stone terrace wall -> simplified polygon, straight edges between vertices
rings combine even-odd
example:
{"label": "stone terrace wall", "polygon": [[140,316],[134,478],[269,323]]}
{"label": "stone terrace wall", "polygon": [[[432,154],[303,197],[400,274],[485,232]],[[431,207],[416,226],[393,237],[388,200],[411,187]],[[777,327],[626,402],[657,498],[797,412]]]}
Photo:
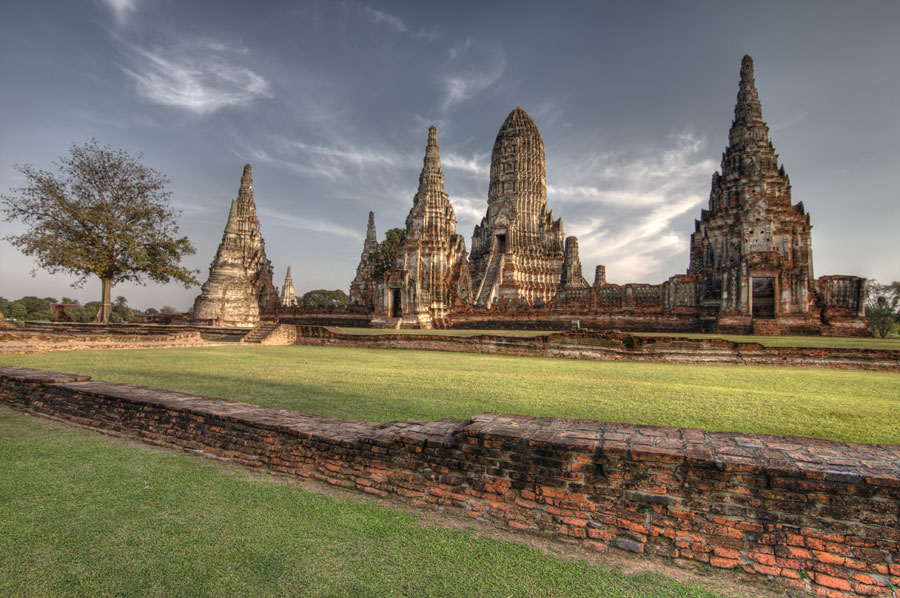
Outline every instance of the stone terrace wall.
{"label": "stone terrace wall", "polygon": [[0,401],[31,413],[49,416],[155,443],[230,459],[243,465],[310,478],[380,496],[392,496],[416,506],[459,509],[469,515],[527,533],[574,539],[588,550],[607,551],[609,547],[746,572],[749,576],[828,596],[891,595],[890,584],[900,587],[900,445],[863,445],[785,436],[705,432],[701,430],[615,424],[594,421],[483,414],[469,420],[411,421],[382,424],[334,419],[148,388],[90,380],[86,377],[0,366]]}
{"label": "stone terrace wall", "polygon": [[599,329],[613,329],[634,332],[703,332],[700,318],[695,314],[663,313],[644,314],[627,312],[617,313],[596,313],[572,311],[559,311],[533,308],[530,314],[527,310],[512,311],[505,317],[484,309],[478,314],[474,309],[469,313],[462,315],[453,314],[451,328],[456,329],[529,330],[569,330],[573,321],[579,321],[581,326]]}
{"label": "stone terrace wall", "polygon": [[722,339],[692,339],[673,337],[640,337],[613,331],[595,331],[583,330],[532,337],[493,335],[463,336],[388,333],[380,334],[353,334],[326,327],[298,326],[296,344],[315,345],[489,353],[602,360],[621,360],[687,363],[716,363],[807,366],[900,371],[900,350],[784,347],[765,347],[757,343],[736,343]]}
{"label": "stone terrace wall", "polygon": [[205,341],[198,332],[184,332],[177,334],[156,334],[152,335],[140,334],[131,335],[125,334],[55,334],[13,329],[12,331],[0,330],[0,353],[37,353],[66,350],[95,349],[163,348],[189,347],[202,346]]}

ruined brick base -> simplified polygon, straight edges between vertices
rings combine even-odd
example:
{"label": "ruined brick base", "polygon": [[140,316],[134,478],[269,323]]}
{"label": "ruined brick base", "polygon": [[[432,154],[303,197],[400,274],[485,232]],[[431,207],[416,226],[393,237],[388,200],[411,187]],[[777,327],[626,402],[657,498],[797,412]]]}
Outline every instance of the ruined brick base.
{"label": "ruined brick base", "polygon": [[900,583],[900,445],[865,445],[777,435],[715,433],[702,430],[616,424],[594,421],[483,414],[469,420],[411,421],[382,424],[328,418],[143,387],[94,381],[85,377],[4,366],[0,370],[0,401],[16,408],[164,445],[226,458],[243,465],[305,477],[379,496],[391,495],[418,507],[454,509],[512,530],[577,540],[586,550],[607,551],[610,547],[640,554],[651,554],[745,572],[748,576],[827,596],[889,596]]}
{"label": "ruined brick base", "polygon": [[618,360],[684,363],[705,363],[824,367],[900,371],[900,350],[873,349],[781,347],[766,347],[757,343],[737,343],[722,339],[691,339],[675,337],[641,337],[615,331],[580,330],[533,337],[524,337],[496,335],[461,336],[439,335],[416,335],[392,333],[374,334],[354,334],[327,327],[298,326],[295,344],[390,349],[430,350],[603,360]]}

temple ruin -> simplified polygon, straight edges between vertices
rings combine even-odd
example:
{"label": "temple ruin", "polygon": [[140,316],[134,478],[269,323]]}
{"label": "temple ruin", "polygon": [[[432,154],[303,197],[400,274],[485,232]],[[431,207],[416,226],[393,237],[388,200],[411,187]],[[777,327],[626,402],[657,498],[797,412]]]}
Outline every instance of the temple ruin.
{"label": "temple ruin", "polygon": [[288,265],[285,279],[280,294],[280,305],[288,307],[292,307],[298,305],[292,280],[291,267]]}
{"label": "temple ruin", "polygon": [[[362,253],[350,291],[350,305],[343,317],[356,324],[368,314],[370,327],[424,327],[561,329],[577,321],[586,326],[634,331],[714,331],[724,333],[865,335],[866,280],[853,276],[813,277],[810,218],[802,202],[792,203],[790,181],[769,137],[755,83],[752,58],[745,56],[741,63],[737,102],[720,171],[713,174],[708,207],[702,210],[691,235],[689,268],[660,284],[608,284],[604,265],[597,265],[592,286],[583,277],[577,237],[565,237],[562,223],[548,208],[544,143],[536,123],[521,107],[514,108],[500,128],[493,145],[485,216],[474,229],[470,255],[456,229],[456,218],[445,188],[436,128],[430,127],[418,189],[406,221],[405,235],[388,270],[376,276],[372,256],[379,247],[371,211]],[[255,308],[264,307],[266,317],[287,317],[301,309],[271,302],[271,268],[262,249],[247,165],[238,200],[234,201],[226,232],[195,310],[195,318],[248,326],[259,320]],[[331,309],[327,321],[338,323],[342,315]]]}
{"label": "temple ruin", "polygon": [[471,267],[476,306],[490,307],[496,300],[524,302],[530,305],[546,303],[553,299],[561,280],[564,256],[562,219],[555,220],[547,205],[546,169],[544,144],[535,122],[521,107],[516,107],[509,115],[498,132],[492,152],[487,212],[480,225],[476,226],[472,239]]}
{"label": "temple ruin", "polygon": [[265,245],[260,230],[253,193],[251,167],[249,163],[244,166],[237,198],[231,202],[231,207],[222,240],[210,267],[209,279],[201,286],[201,293],[194,302],[193,318],[221,326],[254,326],[260,322],[260,309],[276,305],[279,297],[272,282],[273,268],[265,253]]}
{"label": "temple ruin", "polygon": [[350,304],[374,309],[374,295],[375,291],[374,270],[370,258],[378,246],[374,217],[374,212],[369,211],[367,230],[359,263],[357,267],[356,274],[350,286]]}
{"label": "temple ruin", "polygon": [[701,279],[699,302],[718,308],[718,325],[761,328],[769,320],[779,320],[794,327],[814,326],[819,314],[814,313],[816,290],[809,291],[813,275],[810,216],[806,213],[802,202],[792,206],[790,181],[769,137],[769,130],[762,118],[761,106],[755,85],[752,58],[745,55],[741,65],[739,90],[727,148],[721,160],[721,173],[714,172],[708,209],[703,210],[691,238],[689,274],[698,274]]}
{"label": "temple ruin", "polygon": [[444,176],[441,166],[436,127],[430,126],[423,167],[419,179],[419,186],[406,220],[406,235],[396,252],[392,265],[381,280],[375,281],[375,301],[373,325],[396,327],[430,328],[446,326],[454,304],[468,303],[471,298],[471,284],[464,238],[456,233],[456,217],[444,187]]}

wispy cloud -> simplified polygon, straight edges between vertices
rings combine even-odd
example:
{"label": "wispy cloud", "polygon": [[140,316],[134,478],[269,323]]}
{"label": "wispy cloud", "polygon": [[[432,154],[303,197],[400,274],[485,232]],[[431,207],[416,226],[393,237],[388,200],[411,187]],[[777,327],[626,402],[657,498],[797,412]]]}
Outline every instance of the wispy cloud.
{"label": "wispy cloud", "polygon": [[785,129],[797,124],[805,120],[806,116],[805,111],[802,111],[797,114],[791,117],[787,120],[779,123],[775,123],[770,126],[770,131],[773,132]]}
{"label": "wispy cloud", "polygon": [[310,231],[357,240],[361,240],[364,236],[360,231],[351,229],[335,223],[330,220],[307,218],[266,208],[261,208],[258,213],[266,219],[267,225],[281,226],[297,230]]}
{"label": "wispy cloud", "polygon": [[624,207],[635,206],[645,207],[669,202],[673,196],[681,195],[685,189],[696,189],[699,182],[707,180],[716,167],[715,161],[697,156],[706,143],[690,133],[682,133],[670,139],[671,147],[647,151],[643,156],[625,156],[612,153],[590,154],[578,161],[564,161],[562,172],[551,173],[555,179],[568,181],[566,185],[548,185],[548,193],[553,200],[569,203],[599,204]]}
{"label": "wispy cloud", "polygon": [[454,59],[467,53],[471,47],[472,43],[471,39],[467,37],[462,41],[456,44],[452,45],[448,51],[450,61],[454,60]]}
{"label": "wispy cloud", "polygon": [[489,174],[490,158],[487,154],[476,154],[470,157],[466,157],[455,153],[448,153],[441,157],[442,168],[461,170],[481,178],[487,178]]}
{"label": "wispy cloud", "polygon": [[466,40],[466,45],[461,47],[454,46],[450,51],[450,59],[446,65],[439,82],[445,93],[442,110],[446,111],[455,105],[465,101],[486,90],[496,83],[504,73],[507,63],[505,53],[501,46],[477,51],[475,43],[470,40]]}
{"label": "wispy cloud", "polygon": [[474,227],[480,223],[486,212],[487,204],[487,197],[483,197],[451,195],[450,200],[457,218],[457,233],[466,237],[472,234]]}
{"label": "wispy cloud", "polygon": [[240,64],[235,60],[248,56],[246,48],[233,46],[214,41],[198,41],[177,45],[171,48],[156,47],[147,49],[119,40],[128,63],[119,67],[135,82],[137,92],[150,102],[182,109],[200,115],[206,115],[226,107],[243,106],[261,98],[271,97],[269,83],[261,76],[249,68]]}
{"label": "wispy cloud", "polygon": [[399,17],[389,13],[366,6],[364,9],[371,22],[377,25],[382,24],[392,29],[398,33],[406,34],[414,38],[431,40],[437,38],[437,31],[434,29],[420,29],[412,30],[407,26],[406,22]]}
{"label": "wispy cloud", "polygon": [[387,169],[413,165],[413,157],[400,154],[388,147],[382,148],[371,148],[345,143],[338,145],[322,145],[309,143],[280,136],[270,136],[265,148],[255,147],[242,147],[241,152],[254,160],[266,162],[300,173],[335,180],[346,177],[349,167],[358,172],[365,169]]}
{"label": "wispy cloud", "polygon": [[113,15],[118,24],[122,24],[126,22],[131,14],[137,11],[138,5],[138,0],[102,0],[102,2]]}
{"label": "wispy cloud", "polygon": [[579,236],[582,261],[586,264],[605,263],[611,278],[631,282],[643,281],[650,277],[661,280],[675,273],[664,269],[672,257],[686,252],[689,244],[689,234],[673,222],[703,203],[710,176],[716,167],[715,161],[701,156],[705,142],[688,133],[671,136],[668,147],[649,149],[636,156],[626,156],[613,153],[588,155],[580,160],[566,160],[561,172],[551,172],[557,180],[566,180],[568,185],[548,186],[550,204],[562,203],[568,206],[566,223],[567,232]]}

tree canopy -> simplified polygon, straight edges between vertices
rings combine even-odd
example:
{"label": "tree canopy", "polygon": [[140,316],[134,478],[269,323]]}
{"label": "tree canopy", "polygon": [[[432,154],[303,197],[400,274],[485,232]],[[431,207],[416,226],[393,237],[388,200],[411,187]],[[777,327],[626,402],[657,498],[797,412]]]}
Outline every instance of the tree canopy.
{"label": "tree canopy", "polygon": [[401,228],[393,228],[386,231],[384,240],[378,244],[377,248],[369,254],[369,261],[373,268],[372,274],[373,280],[379,280],[392,266],[397,249],[406,237],[406,230]]}
{"label": "tree canopy", "polygon": [[882,284],[872,281],[869,285],[866,312],[869,330],[877,337],[883,337],[894,336],[900,333],[900,281],[895,281],[890,284]]}
{"label": "tree canopy", "polygon": [[98,320],[107,322],[112,312],[110,292],[113,285],[127,281],[143,284],[148,280],[164,283],[174,279],[188,287],[198,284],[194,272],[180,265],[181,257],[195,253],[195,249],[186,237],[178,237],[177,212],[169,204],[168,180],[163,174],[140,164],[141,154],[134,158],[122,150],[99,146],[95,139],[81,146],[73,145],[68,155],[58,158],[56,173],[38,169],[29,164],[15,166],[27,181],[26,186],[11,190],[12,195],[1,197],[6,221],[20,221],[28,228],[23,234],[4,237],[24,254],[35,258],[37,266],[52,273],[63,272],[81,277],[72,286],[81,286],[90,275],[98,276],[103,284]]}
{"label": "tree canopy", "polygon": [[343,290],[333,290],[319,289],[307,292],[303,295],[298,303],[304,307],[339,307],[349,305],[349,297]]}

